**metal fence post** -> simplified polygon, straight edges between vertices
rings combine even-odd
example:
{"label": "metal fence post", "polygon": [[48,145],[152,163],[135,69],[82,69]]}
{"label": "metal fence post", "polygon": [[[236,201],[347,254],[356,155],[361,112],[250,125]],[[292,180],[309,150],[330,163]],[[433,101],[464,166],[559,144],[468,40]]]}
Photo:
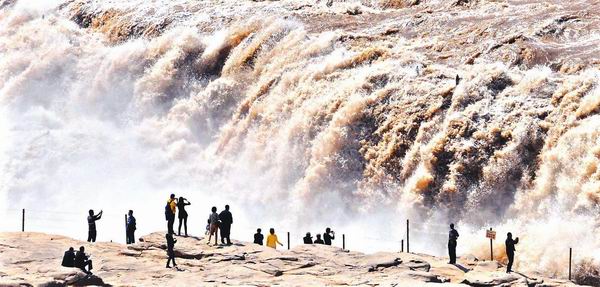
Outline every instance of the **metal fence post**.
{"label": "metal fence post", "polygon": [[129,237],[128,239],[127,228],[128,230],[127,226],[128,228],[127,218],[127,214],[125,214],[125,223],[126,243],[126,244],[130,243],[128,241]]}
{"label": "metal fence post", "polygon": [[569,251],[569,281],[571,281],[571,272],[572,268],[571,270],[572,258],[572,249],[570,246]]}
{"label": "metal fence post", "polygon": [[406,243],[407,249],[406,247],[407,253],[410,253],[409,242],[410,241],[409,236],[409,221],[407,218],[406,225]]}

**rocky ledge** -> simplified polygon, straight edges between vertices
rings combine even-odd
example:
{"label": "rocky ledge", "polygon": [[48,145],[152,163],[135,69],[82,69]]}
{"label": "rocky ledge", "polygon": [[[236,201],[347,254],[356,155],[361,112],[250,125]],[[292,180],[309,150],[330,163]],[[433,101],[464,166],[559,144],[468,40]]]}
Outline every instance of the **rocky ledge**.
{"label": "rocky ledge", "polygon": [[[335,285],[386,286],[425,286],[433,284],[443,284],[453,286],[575,286],[566,280],[544,278],[517,272],[507,275],[498,263],[479,260],[472,256],[463,256],[456,265],[446,264],[447,259],[420,254],[398,253],[385,253],[365,254],[322,245],[305,245],[286,250],[276,250],[245,242],[235,241],[232,246],[207,246],[206,239],[197,237],[177,237],[176,252],[177,268],[165,269],[166,258],[164,234],[154,233],[140,238],[139,243],[127,246],[110,242],[87,243],[62,236],[39,233],[0,233],[0,286],[61,286],[65,285],[132,286],[148,285],[193,286],[239,285],[261,286],[274,285],[297,286]],[[82,245],[86,247],[86,253],[91,254],[94,265],[93,275],[89,276],[74,268],[60,267],[63,252],[71,246],[77,248]]]}

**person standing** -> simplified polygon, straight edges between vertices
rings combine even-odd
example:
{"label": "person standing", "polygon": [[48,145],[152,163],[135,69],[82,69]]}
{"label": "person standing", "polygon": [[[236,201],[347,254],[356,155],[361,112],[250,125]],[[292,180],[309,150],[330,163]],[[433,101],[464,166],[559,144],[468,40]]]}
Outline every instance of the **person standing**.
{"label": "person standing", "polygon": [[135,235],[134,235],[136,228],[136,220],[134,216],[133,215],[133,211],[129,210],[128,214],[127,223],[126,234],[127,244],[131,244],[135,243]]}
{"label": "person standing", "polygon": [[261,229],[259,227],[257,230],[257,233],[254,234],[254,244],[263,245],[263,241],[264,237],[261,233]]}
{"label": "person standing", "polygon": [[167,250],[168,260],[166,266],[166,268],[171,268],[170,264],[169,264],[172,260],[173,266],[174,267],[178,266],[175,262],[174,244],[178,241],[173,237],[173,233],[168,233],[164,236],[166,237],[167,245]]}
{"label": "person standing", "polygon": [[450,225],[449,237],[448,246],[449,255],[450,259],[449,264],[456,264],[456,256],[457,238],[459,237],[459,233],[454,229],[454,225],[452,222]]}
{"label": "person standing", "polygon": [[229,210],[229,205],[225,205],[225,210],[222,211],[219,215],[220,224],[221,236],[221,240],[222,244],[232,245],[230,238],[231,224],[232,226],[233,221],[231,212]]}
{"label": "person standing", "polygon": [[95,242],[96,240],[97,235],[96,224],[95,222],[100,219],[101,219],[103,213],[102,209],[97,215],[94,215],[94,212],[91,208],[89,211],[89,216],[87,217],[88,225],[88,237],[87,241],[90,242]]}
{"label": "person standing", "polygon": [[209,221],[210,227],[209,232],[209,236],[207,244],[210,244],[211,239],[214,234],[215,237],[215,245],[219,244],[218,243],[218,238],[217,240],[218,235],[219,223],[219,216],[217,213],[217,208],[213,206],[211,209],[211,213],[209,216]]}
{"label": "person standing", "polygon": [[326,231],[323,235],[324,243],[326,245],[332,245],[332,240],[336,239],[335,238],[335,232],[333,231],[328,227],[327,226]]}
{"label": "person standing", "polygon": [[513,241],[512,236],[512,235],[509,231],[507,234],[507,238],[505,242],[506,249],[506,253],[508,258],[507,273],[513,272],[512,271],[512,266],[514,262],[514,252],[516,251],[515,246],[519,242],[519,238],[517,236]]}
{"label": "person standing", "polygon": [[183,197],[180,197],[177,203],[178,215],[179,221],[178,232],[178,236],[181,236],[181,233],[182,221],[184,226],[185,236],[186,237],[188,236],[187,227],[187,222],[188,214],[185,209],[185,206],[190,205],[192,204],[189,201]]}
{"label": "person standing", "polygon": [[167,221],[168,233],[169,233],[173,234],[174,232],[173,227],[174,223],[177,204],[177,201],[175,197],[175,194],[171,194],[166,206],[165,207],[165,216]]}
{"label": "person standing", "polygon": [[266,246],[271,248],[276,249],[277,246],[275,245],[279,244],[281,246],[283,246],[283,244],[278,241],[278,238],[275,232],[274,228],[270,228],[270,233],[266,241]]}

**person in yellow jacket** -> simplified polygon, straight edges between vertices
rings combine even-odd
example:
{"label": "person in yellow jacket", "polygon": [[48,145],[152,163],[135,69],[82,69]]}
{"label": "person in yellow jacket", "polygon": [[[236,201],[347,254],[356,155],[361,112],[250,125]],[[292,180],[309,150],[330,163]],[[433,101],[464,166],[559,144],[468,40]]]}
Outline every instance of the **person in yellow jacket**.
{"label": "person in yellow jacket", "polygon": [[168,233],[172,234],[174,233],[173,226],[174,224],[176,211],[177,201],[174,194],[171,194],[169,200],[168,198],[167,206],[170,207],[171,213],[166,212],[166,218],[168,222]]}
{"label": "person in yellow jacket", "polygon": [[274,228],[270,228],[270,233],[267,238],[266,242],[266,246],[276,249],[276,244],[278,244],[281,246],[283,246],[283,244],[278,241],[277,235],[275,235],[275,231]]}

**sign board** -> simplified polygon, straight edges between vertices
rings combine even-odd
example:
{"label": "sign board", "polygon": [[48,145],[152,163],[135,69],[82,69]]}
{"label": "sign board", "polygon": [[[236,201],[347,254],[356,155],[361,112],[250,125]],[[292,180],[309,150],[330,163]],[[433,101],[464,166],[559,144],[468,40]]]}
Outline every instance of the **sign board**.
{"label": "sign board", "polygon": [[496,236],[496,231],[488,230],[486,230],[486,238],[491,238],[489,239],[495,240]]}

